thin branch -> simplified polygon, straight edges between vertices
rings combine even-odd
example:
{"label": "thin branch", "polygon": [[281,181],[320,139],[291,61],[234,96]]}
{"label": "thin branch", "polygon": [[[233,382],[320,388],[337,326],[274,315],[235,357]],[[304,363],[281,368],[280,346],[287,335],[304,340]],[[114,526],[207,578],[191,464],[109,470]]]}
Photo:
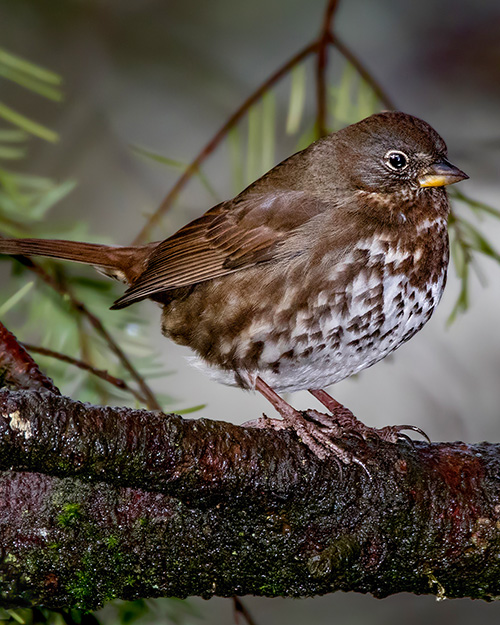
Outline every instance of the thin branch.
{"label": "thin branch", "polygon": [[56,280],[38,264],[31,259],[23,256],[16,256],[16,259],[42,279],[47,284],[71,303],[72,307],[86,317],[92,326],[96,331],[105,341],[124,367],[139,386],[142,396],[141,400],[152,410],[162,410],[161,406],[151,390],[145,380],[136,369],[118,344],[110,334],[97,316],[89,310],[85,304],[77,298],[62,284]]}
{"label": "thin branch", "polygon": [[148,239],[151,230],[168,210],[180,192],[188,182],[198,171],[200,166],[221,142],[228,133],[239,121],[253,104],[259,100],[262,96],[294,67],[318,49],[318,42],[314,41],[292,57],[257,88],[229,118],[189,165],[182,174],[154,213],[150,216],[140,232],[134,240],[133,245],[141,244]]}
{"label": "thin branch", "polygon": [[83,302],[75,298],[70,293],[70,300],[74,308],[84,314],[94,328],[104,339],[128,372],[136,381],[143,395],[143,399],[148,407],[152,410],[157,410],[161,411],[162,409],[153,392],[145,380],[133,365],[126,355],[107,330],[99,318],[90,311]]}
{"label": "thin branch", "polygon": [[85,362],[59,352],[42,347],[23,342],[21,345],[30,352],[34,352],[46,356],[57,359],[82,369],[120,389],[130,393],[139,401],[143,404],[144,400],[142,395],[122,379],[114,376],[105,370],[99,369]]}
{"label": "thin branch", "polygon": [[235,623],[238,625],[239,621],[238,615],[239,617],[240,613],[244,618],[248,625],[256,625],[256,621],[255,621],[245,605],[239,597],[232,596],[235,619]]}
{"label": "thin branch", "polygon": [[332,33],[332,21],[338,6],[338,0],[329,0],[324,15],[322,28],[319,37],[292,57],[256,89],[229,118],[186,168],[155,212],[148,219],[134,241],[135,245],[144,243],[149,237],[151,231],[171,206],[181,191],[198,171],[201,165],[218,146],[229,132],[241,119],[253,104],[259,100],[263,95],[292,69],[306,58],[313,53],[317,54],[316,78],[317,92],[317,113],[316,124],[319,135],[326,135],[326,77],[328,44],[333,44],[336,48],[356,69],[361,76],[372,88],[381,102],[389,109],[395,109],[393,102],[381,86],[356,56]]}
{"label": "thin branch", "polygon": [[378,98],[387,109],[393,110],[397,108],[391,98],[360,60],[342,41],[340,41],[337,35],[329,34],[330,42],[340,53],[346,60],[350,62],[363,79],[374,91]]}
{"label": "thin branch", "polygon": [[38,390],[43,389],[56,394],[60,394],[59,390],[54,384],[39,368],[37,364],[18,341],[14,335],[0,322],[0,386],[3,386],[2,382],[17,389],[29,389]]}
{"label": "thin branch", "polygon": [[328,59],[328,48],[331,36],[332,22],[335,12],[338,6],[338,0],[329,0],[325,14],[318,42],[316,69],[316,84],[317,106],[316,127],[318,136],[324,136],[328,133],[326,115],[327,108],[326,99],[326,74]]}

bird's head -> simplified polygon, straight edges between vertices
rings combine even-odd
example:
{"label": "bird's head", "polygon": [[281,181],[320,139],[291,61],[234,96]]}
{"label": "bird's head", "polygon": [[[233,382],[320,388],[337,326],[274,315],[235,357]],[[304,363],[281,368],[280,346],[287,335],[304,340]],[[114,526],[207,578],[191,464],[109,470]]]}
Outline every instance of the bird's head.
{"label": "bird's head", "polygon": [[341,180],[352,189],[381,193],[410,192],[433,187],[442,187],[469,178],[466,174],[447,160],[447,148],[445,142],[435,130],[423,120],[401,112],[384,112],[375,114],[332,135],[335,139],[335,158],[342,173]]}

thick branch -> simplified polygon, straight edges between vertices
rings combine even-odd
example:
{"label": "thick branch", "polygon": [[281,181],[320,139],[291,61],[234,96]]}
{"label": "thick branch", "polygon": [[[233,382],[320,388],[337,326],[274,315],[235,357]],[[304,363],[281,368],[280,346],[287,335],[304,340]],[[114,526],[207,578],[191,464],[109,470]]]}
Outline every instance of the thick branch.
{"label": "thick branch", "polygon": [[59,390],[50,379],[41,371],[36,363],[24,348],[18,342],[15,336],[0,322],[0,386],[5,385],[17,389],[43,389],[59,395]]}
{"label": "thick branch", "polygon": [[194,421],[143,411],[89,406],[44,392],[12,392],[0,391],[0,468],[5,470],[0,479],[0,523],[2,555],[2,600],[4,604],[36,603],[94,608],[111,597],[133,597],[250,594],[273,596],[317,595],[339,589],[369,592],[380,597],[400,591],[489,599],[500,595],[500,447],[489,444],[399,444],[344,442],[368,465],[371,477],[354,465],[344,467],[341,476],[336,462],[320,462],[289,433],[254,430],[216,421]]}

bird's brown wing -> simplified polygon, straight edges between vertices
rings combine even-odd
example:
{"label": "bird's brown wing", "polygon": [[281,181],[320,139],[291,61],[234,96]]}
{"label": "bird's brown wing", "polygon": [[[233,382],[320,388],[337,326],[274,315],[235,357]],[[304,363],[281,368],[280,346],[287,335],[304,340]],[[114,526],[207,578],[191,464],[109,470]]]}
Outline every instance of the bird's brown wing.
{"label": "bird's brown wing", "polygon": [[145,270],[112,308],[120,308],[163,291],[191,285],[241,270],[259,263],[280,258],[280,245],[287,236],[316,215],[325,211],[330,205],[302,192],[280,192],[264,194],[247,194],[243,197],[216,206],[199,218],[188,224],[172,236],[159,244],[151,255]]}

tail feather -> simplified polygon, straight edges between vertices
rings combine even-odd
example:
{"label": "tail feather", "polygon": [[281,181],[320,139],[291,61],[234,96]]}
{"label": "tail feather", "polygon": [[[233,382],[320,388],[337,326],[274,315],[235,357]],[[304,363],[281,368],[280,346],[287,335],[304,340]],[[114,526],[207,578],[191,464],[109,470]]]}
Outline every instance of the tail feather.
{"label": "tail feather", "polygon": [[144,270],[151,250],[158,244],[154,243],[142,246],[128,247],[123,247],[64,240],[26,239],[0,239],[0,254],[34,256],[38,255],[87,264],[92,265],[100,271],[130,285]]}
{"label": "tail feather", "polygon": [[89,264],[112,267],[115,266],[116,260],[111,258],[109,252],[110,246],[72,241],[60,240],[26,239],[0,239],[0,253],[12,255],[39,255]]}

